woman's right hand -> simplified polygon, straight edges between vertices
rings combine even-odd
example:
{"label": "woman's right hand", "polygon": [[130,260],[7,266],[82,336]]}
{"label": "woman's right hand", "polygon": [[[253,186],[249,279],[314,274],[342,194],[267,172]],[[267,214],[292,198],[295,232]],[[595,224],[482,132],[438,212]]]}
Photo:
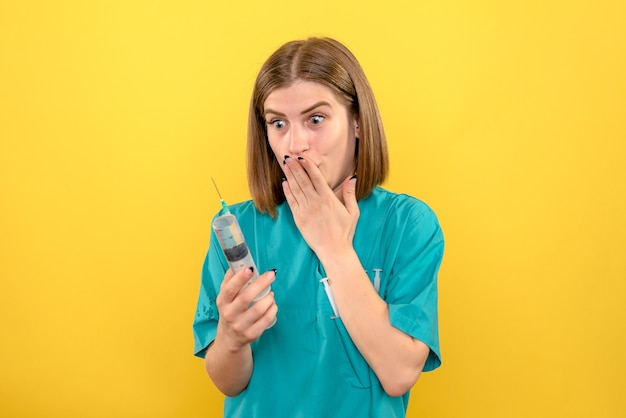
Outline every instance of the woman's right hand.
{"label": "woman's right hand", "polygon": [[248,267],[234,275],[230,269],[225,274],[216,303],[220,315],[215,340],[210,344],[205,357],[205,367],[209,375],[218,389],[227,396],[232,397],[236,396],[247,387],[252,374],[253,366],[253,359],[250,343],[259,338],[265,330],[276,319],[277,307],[274,300],[274,295],[271,291],[261,299],[252,304],[255,297],[274,281],[276,272],[272,270],[258,277],[252,284],[246,285],[253,275],[252,271]]}
{"label": "woman's right hand", "polygon": [[262,334],[275,320],[278,308],[274,299],[274,294],[271,290],[265,297],[253,303],[254,299],[275,280],[276,270],[271,270],[261,275],[254,281],[246,286],[253,274],[252,268],[246,268],[234,275],[229,268],[224,277],[216,302],[219,313],[219,319],[216,340],[219,338],[227,346],[229,350],[236,351],[258,339]]}

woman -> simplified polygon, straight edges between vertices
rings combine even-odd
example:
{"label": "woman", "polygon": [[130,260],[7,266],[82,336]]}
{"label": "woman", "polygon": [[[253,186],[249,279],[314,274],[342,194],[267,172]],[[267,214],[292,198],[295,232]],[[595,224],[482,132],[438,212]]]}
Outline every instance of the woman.
{"label": "woman", "polygon": [[[206,369],[217,388],[225,394],[225,416],[260,417],[405,417],[410,389],[423,371],[436,369],[440,364],[437,316],[437,275],[443,254],[443,236],[435,215],[423,202],[406,195],[394,194],[379,187],[387,174],[388,162],[385,136],[373,93],[359,64],[347,47],[329,38],[315,38],[284,44],[265,62],[256,80],[250,107],[248,137],[248,180],[253,200],[232,206],[260,271],[266,272],[250,285],[243,287],[254,273],[248,269],[232,274],[213,233],[205,262],[194,328],[196,356],[204,357]],[[270,284],[273,292],[253,303],[254,298]]]}

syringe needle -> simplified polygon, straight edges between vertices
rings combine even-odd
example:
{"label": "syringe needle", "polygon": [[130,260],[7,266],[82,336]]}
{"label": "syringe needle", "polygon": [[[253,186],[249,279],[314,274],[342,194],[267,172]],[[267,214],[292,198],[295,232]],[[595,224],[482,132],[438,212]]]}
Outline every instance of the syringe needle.
{"label": "syringe needle", "polygon": [[220,199],[221,200],[223,200],[219,190],[213,177],[211,177],[211,179],[217,192]]}
{"label": "syringe needle", "polygon": [[211,179],[217,192],[218,196],[219,196],[222,208],[224,209],[226,213],[230,213],[230,211],[226,203],[222,197],[214,179],[211,176]]}

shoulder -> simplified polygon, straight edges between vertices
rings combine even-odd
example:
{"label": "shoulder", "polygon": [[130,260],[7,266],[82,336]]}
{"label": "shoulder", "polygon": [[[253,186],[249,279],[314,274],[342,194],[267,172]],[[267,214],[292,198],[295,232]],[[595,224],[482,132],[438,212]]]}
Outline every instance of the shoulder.
{"label": "shoulder", "polygon": [[431,207],[423,201],[413,196],[406,194],[392,192],[381,187],[376,187],[368,197],[362,200],[359,204],[362,212],[368,212],[374,215],[416,221],[420,220],[438,223],[437,216]]}
{"label": "shoulder", "polygon": [[[252,200],[246,200],[248,201],[239,202],[228,206],[231,213],[237,217],[255,216],[261,213],[256,209],[256,208]],[[223,208],[217,215],[225,214]]]}

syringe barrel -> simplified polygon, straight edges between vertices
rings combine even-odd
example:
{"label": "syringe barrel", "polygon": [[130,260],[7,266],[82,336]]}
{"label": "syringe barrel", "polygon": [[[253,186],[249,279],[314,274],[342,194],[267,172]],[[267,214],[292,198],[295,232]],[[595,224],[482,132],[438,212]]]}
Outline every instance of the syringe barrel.
{"label": "syringe barrel", "polygon": [[[250,252],[236,217],[231,214],[224,214],[214,219],[213,223],[213,227],[221,247],[232,271],[236,273],[247,267],[251,267],[254,269],[252,277],[244,287],[251,283],[259,277],[258,270]],[[264,289],[261,292],[253,301],[257,301],[267,295],[270,289],[269,286]]]}

